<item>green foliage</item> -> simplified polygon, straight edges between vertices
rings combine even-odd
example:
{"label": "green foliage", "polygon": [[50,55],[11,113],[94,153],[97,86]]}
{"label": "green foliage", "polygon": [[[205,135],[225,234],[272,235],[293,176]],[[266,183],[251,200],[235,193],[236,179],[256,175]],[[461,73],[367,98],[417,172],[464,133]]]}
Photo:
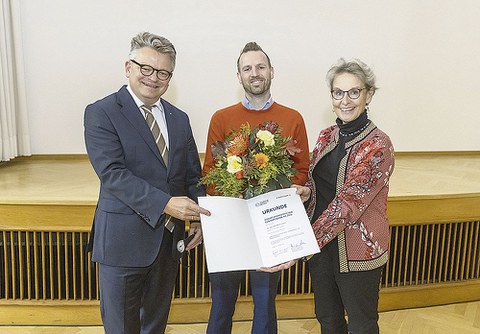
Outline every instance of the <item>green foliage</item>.
{"label": "green foliage", "polygon": [[217,142],[212,145],[212,151],[214,155],[215,164],[199,182],[204,185],[214,185],[216,192],[224,196],[250,198],[274,190],[288,187],[292,184],[291,179],[297,172],[292,166],[293,161],[286,147],[291,138],[280,136],[281,130],[275,122],[266,122],[252,129],[248,123],[242,124],[238,132],[232,131],[226,138],[224,142]]}

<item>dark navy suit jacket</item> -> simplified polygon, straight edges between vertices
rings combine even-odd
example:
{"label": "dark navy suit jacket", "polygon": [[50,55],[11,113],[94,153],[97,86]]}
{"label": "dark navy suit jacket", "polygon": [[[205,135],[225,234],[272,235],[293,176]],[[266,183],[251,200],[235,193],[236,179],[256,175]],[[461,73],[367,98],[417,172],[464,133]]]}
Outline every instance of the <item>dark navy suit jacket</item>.
{"label": "dark navy suit jacket", "polygon": [[[196,201],[198,196],[205,196],[205,190],[197,185],[202,173],[197,149],[188,117],[184,112],[162,99],[169,136],[169,160],[167,169],[144,118],[127,89],[124,85],[119,91],[87,106],[84,117],[85,141],[88,155],[92,165],[100,180],[100,191],[97,208],[94,216],[93,261],[112,266],[143,267],[152,264],[158,254],[164,233],[170,233],[164,229],[164,208],[172,196],[187,196]],[[175,219],[177,239],[184,236],[184,222]]]}

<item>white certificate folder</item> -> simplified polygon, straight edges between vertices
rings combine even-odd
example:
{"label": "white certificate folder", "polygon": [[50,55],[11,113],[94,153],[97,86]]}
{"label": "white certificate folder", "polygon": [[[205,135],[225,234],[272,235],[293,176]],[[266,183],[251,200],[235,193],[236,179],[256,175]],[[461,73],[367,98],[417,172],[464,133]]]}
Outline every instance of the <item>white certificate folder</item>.
{"label": "white certificate folder", "polygon": [[202,215],[201,219],[208,271],[211,273],[216,272],[257,269],[263,267],[271,267],[285,262],[314,254],[320,251],[304,207],[295,188],[288,188],[274,191],[246,200],[237,198],[218,196],[199,197],[199,205],[210,211],[211,216]]}

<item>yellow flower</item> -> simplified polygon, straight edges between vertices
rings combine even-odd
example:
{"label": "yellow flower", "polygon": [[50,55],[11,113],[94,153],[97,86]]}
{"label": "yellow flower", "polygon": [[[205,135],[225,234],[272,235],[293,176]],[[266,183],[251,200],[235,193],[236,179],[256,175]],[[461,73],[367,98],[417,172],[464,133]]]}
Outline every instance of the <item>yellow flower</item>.
{"label": "yellow flower", "polygon": [[259,153],[254,155],[256,165],[261,169],[265,167],[266,167],[267,164],[269,160],[269,158],[266,154],[262,153]]}
{"label": "yellow flower", "polygon": [[227,159],[228,164],[227,167],[227,171],[232,174],[234,174],[242,170],[243,170],[242,159],[239,157],[235,155],[234,155],[227,157]]}
{"label": "yellow flower", "polygon": [[274,139],[274,135],[270,132],[266,130],[259,130],[256,135],[257,138],[261,140],[264,144],[266,146],[272,146],[275,144]]}
{"label": "yellow flower", "polygon": [[248,199],[273,190],[289,187],[291,183],[290,179],[296,174],[296,169],[292,168],[293,162],[291,156],[298,151],[293,140],[289,146],[286,146],[292,138],[280,136],[281,129],[276,122],[264,122],[251,128],[249,123],[243,123],[237,131],[231,130],[224,140],[212,144],[212,154],[216,165],[208,171],[201,179],[200,184],[215,187],[215,192],[224,196],[237,197]]}

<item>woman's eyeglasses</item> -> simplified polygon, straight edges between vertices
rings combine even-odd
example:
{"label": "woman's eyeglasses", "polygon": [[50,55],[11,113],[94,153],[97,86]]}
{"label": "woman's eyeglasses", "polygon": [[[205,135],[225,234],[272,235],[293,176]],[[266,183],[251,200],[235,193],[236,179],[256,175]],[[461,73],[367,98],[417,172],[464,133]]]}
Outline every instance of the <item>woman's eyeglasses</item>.
{"label": "woman's eyeglasses", "polygon": [[339,89],[335,89],[331,91],[331,95],[333,99],[337,100],[341,100],[344,98],[345,94],[346,93],[350,99],[355,99],[359,98],[360,95],[362,90],[366,89],[365,87],[363,88],[353,88],[347,91],[344,91]]}

